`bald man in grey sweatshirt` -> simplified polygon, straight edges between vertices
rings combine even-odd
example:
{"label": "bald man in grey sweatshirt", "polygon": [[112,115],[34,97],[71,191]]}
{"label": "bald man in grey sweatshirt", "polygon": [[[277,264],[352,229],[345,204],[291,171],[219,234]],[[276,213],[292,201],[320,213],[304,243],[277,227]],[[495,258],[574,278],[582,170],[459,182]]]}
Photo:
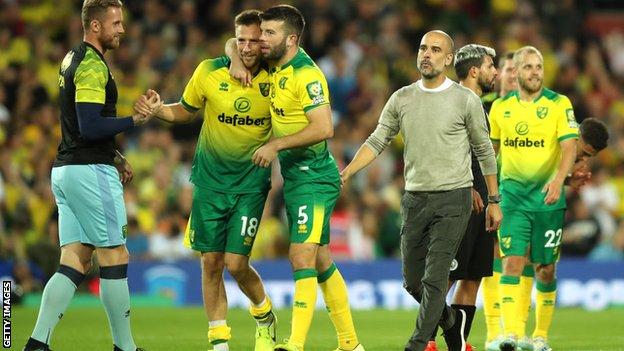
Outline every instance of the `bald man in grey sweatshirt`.
{"label": "bald man in grey sweatshirt", "polygon": [[453,62],[453,41],[445,32],[431,31],[422,38],[419,49],[417,63],[422,79],[395,92],[390,98],[383,109],[377,128],[360,148],[353,160],[341,173],[343,183],[375,159],[400,132],[405,142],[404,157],[405,194],[402,199],[401,255],[405,289],[421,304],[415,330],[405,347],[405,351],[423,351],[437,323],[442,327],[449,351],[465,351],[462,325],[467,317],[462,309],[456,312],[445,303],[450,265],[465,232],[471,211],[472,197],[471,147],[478,160],[488,188],[488,206],[486,210],[486,226],[488,230],[496,230],[502,218],[496,176],[496,161],[480,100],[474,93],[449,79],[443,72]]}

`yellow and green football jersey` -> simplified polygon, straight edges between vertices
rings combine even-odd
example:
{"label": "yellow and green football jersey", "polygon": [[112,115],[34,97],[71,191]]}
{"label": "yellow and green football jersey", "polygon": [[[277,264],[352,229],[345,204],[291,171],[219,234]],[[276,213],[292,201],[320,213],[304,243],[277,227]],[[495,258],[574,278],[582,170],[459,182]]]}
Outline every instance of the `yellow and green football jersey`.
{"label": "yellow and green football jersey", "polygon": [[548,211],[565,208],[565,197],[563,193],[558,202],[552,205],[544,205],[544,199],[546,194],[542,192],[543,187],[557,173],[561,158],[560,142],[572,138],[578,138],[578,127],[570,100],[565,96],[544,88],[541,95],[532,102],[521,101],[517,91],[495,101],[490,112],[491,140],[499,143],[499,162],[501,162],[500,179],[500,187],[503,198],[502,207],[535,211]]}
{"label": "yellow and green football jersey", "polygon": [[[330,103],[327,83],[324,74],[301,47],[294,58],[282,66],[270,68],[270,95],[273,132],[276,137],[281,137],[294,134],[305,128],[309,123],[305,113],[313,109]],[[332,174],[337,175],[337,167],[334,159],[328,149],[327,142],[325,140],[313,145],[280,151],[279,156],[282,175],[285,179],[296,180],[308,180],[315,179]]]}
{"label": "yellow and green football jersey", "polygon": [[252,154],[269,139],[271,134],[271,121],[269,97],[269,78],[267,70],[262,67],[252,80],[252,87],[243,87],[238,81],[231,78],[228,72],[230,61],[225,55],[217,58],[205,60],[199,64],[184,91],[181,103],[188,111],[195,112],[204,107],[204,119],[197,145],[192,168],[191,182],[199,186],[226,193],[248,193],[265,191],[270,185],[270,169],[256,166],[251,161]]}

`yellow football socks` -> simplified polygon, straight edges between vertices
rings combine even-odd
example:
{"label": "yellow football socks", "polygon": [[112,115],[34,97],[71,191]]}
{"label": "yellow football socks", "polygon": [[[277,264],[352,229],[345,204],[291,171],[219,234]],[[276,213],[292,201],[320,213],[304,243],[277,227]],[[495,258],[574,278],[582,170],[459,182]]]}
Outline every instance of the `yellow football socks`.
{"label": "yellow football socks", "polygon": [[519,311],[517,323],[517,331],[516,335],[521,336],[526,335],[526,326],[529,315],[531,304],[531,296],[533,284],[534,278],[533,280],[534,273],[533,266],[529,264],[524,267],[524,270],[520,279],[520,290],[519,301],[518,305]]}
{"label": "yellow football socks", "polygon": [[520,278],[515,276],[502,275],[500,281],[500,286],[501,308],[504,334],[508,336],[511,335],[517,335],[517,330],[518,310],[520,290]]}
{"label": "yellow football socks", "polygon": [[272,305],[271,301],[267,295],[264,300],[258,305],[251,304],[249,309],[250,313],[254,318],[258,324],[258,325],[262,326],[266,326],[265,323],[270,323],[272,320]]}
{"label": "yellow football socks", "polygon": [[[483,304],[485,318],[487,329],[487,341],[490,341],[496,338],[497,336],[502,334],[501,321],[501,311],[499,295],[499,284],[501,273],[495,270],[492,277],[484,277],[481,284],[483,291]],[[500,267],[500,259],[498,259],[499,265]]]}
{"label": "yellow football socks", "polygon": [[555,306],[556,296],[556,279],[552,283],[543,283],[537,280],[536,289],[537,287],[536,304],[536,323],[535,330],[533,334],[533,338],[540,337],[547,339],[549,329],[551,324]]}
{"label": "yellow football socks", "polygon": [[219,321],[211,321],[209,324],[208,338],[210,343],[213,345],[217,345],[219,344],[226,343],[230,340],[231,336],[231,328],[227,326],[225,319]]}
{"label": "yellow football socks", "polygon": [[303,347],[313,318],[317,295],[317,278],[318,272],[314,269],[301,269],[294,272],[295,290],[293,300],[293,306],[291,332],[289,341],[298,346]]}
{"label": "yellow football socks", "polygon": [[324,272],[318,276],[318,282],[321,288],[328,312],[336,330],[340,349],[343,350],[352,350],[359,344],[355,330],[348,300],[347,286],[341,274],[333,262],[332,265]]}

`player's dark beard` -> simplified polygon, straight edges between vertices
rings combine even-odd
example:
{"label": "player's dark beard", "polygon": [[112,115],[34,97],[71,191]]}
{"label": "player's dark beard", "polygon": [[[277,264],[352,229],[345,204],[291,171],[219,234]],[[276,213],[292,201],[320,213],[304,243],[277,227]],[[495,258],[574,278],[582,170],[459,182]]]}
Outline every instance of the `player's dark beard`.
{"label": "player's dark beard", "polygon": [[278,61],[285,54],[286,50],[286,38],[284,38],[282,42],[275,46],[268,54],[264,55],[264,58],[267,60],[274,61]]}
{"label": "player's dark beard", "polygon": [[494,89],[494,81],[495,81],[494,79],[490,85],[486,80],[481,77],[479,77],[478,82],[478,84],[481,89],[482,93],[488,93],[493,91]]}

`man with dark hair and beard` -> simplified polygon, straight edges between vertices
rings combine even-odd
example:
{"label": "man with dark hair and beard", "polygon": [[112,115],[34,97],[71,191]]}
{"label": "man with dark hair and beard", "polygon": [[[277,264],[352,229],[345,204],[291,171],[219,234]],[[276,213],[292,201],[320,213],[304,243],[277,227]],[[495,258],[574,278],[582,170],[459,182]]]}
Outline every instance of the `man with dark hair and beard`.
{"label": "man with dark hair and beard", "polygon": [[[451,266],[449,289],[457,280],[457,286],[454,294],[452,308],[464,310],[466,317],[466,322],[464,326],[464,339],[467,341],[476,309],[476,298],[482,276],[483,277],[492,275],[493,261],[494,233],[487,232],[485,226],[484,200],[487,199],[487,187],[477,159],[472,151],[472,172],[473,176],[472,199],[472,211],[466,231]],[[497,70],[493,60],[496,55],[495,50],[489,47],[475,44],[469,44],[459,49],[455,55],[454,66],[461,85],[469,89],[479,97],[493,90],[497,74]],[[425,351],[436,351],[435,332]],[[472,346],[466,343],[466,351],[472,350]]]}
{"label": "man with dark hair and beard", "polygon": [[500,351],[514,351],[524,333],[522,319],[522,292],[520,280],[527,254],[535,268],[536,288],[536,325],[532,337],[533,349],[537,351],[551,351],[547,338],[555,306],[556,291],[555,266],[559,257],[566,202],[563,187],[567,176],[572,170],[577,154],[578,127],[570,100],[565,96],[543,87],[544,68],[542,54],[535,47],[525,46],[515,52],[513,60],[517,75],[519,89],[495,101],[490,112],[491,138],[501,157],[500,181],[502,200],[501,206],[504,216],[499,233],[499,245],[503,262],[503,273],[500,280],[500,297],[504,339],[499,346]]}
{"label": "man with dark hair and beard", "polygon": [[[293,300],[292,324],[290,337],[282,343],[275,346],[275,350],[296,351],[303,350],[314,312],[319,285],[338,338],[338,351],[364,351],[364,347],[360,344],[353,324],[345,281],[332,259],[328,246],[330,239],[329,221],[340,192],[341,182],[336,163],[328,148],[327,140],[333,136],[333,122],[326,79],[320,69],[299,45],[305,22],[300,10],[288,5],[278,5],[265,10],[261,15],[261,45],[263,57],[269,64],[270,98],[273,138],[255,151],[251,161],[262,167],[268,167],[278,156],[284,183],[284,198],[288,220],[290,245],[289,254],[295,285]],[[240,56],[228,45],[225,50],[232,58],[232,64],[241,67]],[[248,71],[242,82],[250,83]]]}
{"label": "man with dark hair and beard", "polygon": [[401,257],[405,289],[421,304],[415,330],[405,347],[405,351],[423,351],[438,323],[443,330],[449,351],[466,351],[462,327],[466,321],[466,312],[461,309],[453,309],[445,303],[450,267],[466,229],[471,212],[473,178],[471,170],[471,152],[477,157],[488,191],[485,227],[489,230],[497,230],[501,218],[494,152],[489,137],[483,108],[477,94],[449,79],[443,72],[453,61],[453,40],[445,33],[437,30],[426,33],[420,42],[417,63],[422,79],[395,92],[384,107],[377,128],[360,148],[352,161],[341,173],[344,182],[375,159],[400,131],[405,142],[404,157],[405,193],[402,200]]}

